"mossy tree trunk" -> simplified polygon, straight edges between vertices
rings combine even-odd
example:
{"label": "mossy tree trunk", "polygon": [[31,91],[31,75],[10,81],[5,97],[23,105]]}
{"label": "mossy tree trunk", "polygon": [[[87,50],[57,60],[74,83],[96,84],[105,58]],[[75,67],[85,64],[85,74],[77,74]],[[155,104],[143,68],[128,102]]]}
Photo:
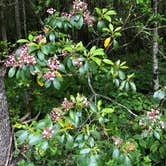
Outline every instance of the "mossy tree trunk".
{"label": "mossy tree trunk", "polygon": [[11,131],[9,119],[8,108],[6,95],[5,91],[4,78],[5,72],[3,68],[1,66],[0,71],[0,166],[8,166],[9,156],[10,156],[11,140],[10,142],[11,135]]}
{"label": "mossy tree trunk", "polygon": [[[154,91],[157,91],[159,88],[159,84],[158,69],[158,54],[159,50],[158,37],[158,21],[156,21],[154,22],[153,37],[153,79]],[[153,14],[156,15],[158,14],[158,5],[159,1],[157,0],[152,0],[153,8]]]}

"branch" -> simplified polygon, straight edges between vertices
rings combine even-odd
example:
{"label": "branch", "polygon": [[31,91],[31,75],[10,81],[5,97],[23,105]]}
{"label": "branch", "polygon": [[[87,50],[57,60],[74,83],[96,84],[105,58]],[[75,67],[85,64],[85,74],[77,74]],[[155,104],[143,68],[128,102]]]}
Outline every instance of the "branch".
{"label": "branch", "polygon": [[38,119],[39,115],[40,117],[40,112],[33,118],[22,122],[22,124],[26,124]]}
{"label": "branch", "polygon": [[96,98],[98,96],[109,101],[116,104],[117,105],[125,109],[132,115],[136,117],[139,116],[137,115],[130,110],[129,108],[122,104],[109,97],[105,96],[101,94],[96,93],[91,83],[90,74],[89,72],[88,75],[88,84],[91,91]]}

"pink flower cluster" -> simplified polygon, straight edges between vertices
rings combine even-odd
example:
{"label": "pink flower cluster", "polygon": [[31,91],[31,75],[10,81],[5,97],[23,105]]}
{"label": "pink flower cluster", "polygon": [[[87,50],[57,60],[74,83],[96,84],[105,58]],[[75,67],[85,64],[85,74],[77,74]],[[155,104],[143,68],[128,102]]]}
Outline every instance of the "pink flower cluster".
{"label": "pink flower cluster", "polygon": [[55,76],[56,78],[56,73],[53,71],[49,71],[45,73],[44,76],[46,79],[47,80],[54,80]]}
{"label": "pink flower cluster", "polygon": [[118,146],[119,145],[123,142],[123,141],[124,140],[119,137],[112,136],[112,138],[114,142],[114,144]]}
{"label": "pink flower cluster", "polygon": [[14,67],[18,66],[18,61],[17,63],[16,58],[14,54],[10,54],[12,55],[9,55],[8,59],[5,61],[4,65],[5,67],[14,66]]}
{"label": "pink flower cluster", "polygon": [[53,8],[49,8],[49,10],[48,8],[46,12],[50,14],[53,14],[56,10]]}
{"label": "pink flower cluster", "polygon": [[67,111],[68,110],[74,107],[74,103],[70,101],[66,98],[64,98],[64,100],[61,105],[63,109]]}
{"label": "pink flower cluster", "polygon": [[78,13],[76,12],[85,13],[83,12],[87,11],[88,4],[85,2],[83,2],[79,0],[74,0],[73,3],[73,13]]}
{"label": "pink flower cluster", "polygon": [[92,26],[94,21],[94,19],[91,15],[90,11],[87,10],[84,15],[84,22],[86,23],[90,26]]}
{"label": "pink flower cluster", "polygon": [[42,44],[46,44],[47,42],[45,37],[41,34],[39,34],[35,39],[34,41],[37,42],[41,42]]}
{"label": "pink flower cluster", "polygon": [[56,74],[55,70],[59,69],[60,62],[57,60],[53,60],[49,59],[47,65],[50,70],[51,71],[46,72],[44,75],[44,76],[46,79],[47,80],[54,80],[55,76],[56,78]]}
{"label": "pink flower cluster", "polygon": [[52,138],[53,132],[53,128],[51,127],[47,127],[43,129],[42,133],[42,137],[45,138],[49,139]]}
{"label": "pink flower cluster", "polygon": [[23,45],[20,51],[18,58],[16,60],[16,56],[13,54],[12,53],[4,64],[6,67],[13,66],[18,67],[16,66],[21,67],[24,65],[34,65],[36,64],[36,60],[34,56],[33,55],[29,55],[28,49],[28,45],[27,44]]}
{"label": "pink flower cluster", "polygon": [[67,17],[65,18],[70,19],[73,15],[71,13],[63,12],[61,14],[62,17]]}
{"label": "pink flower cluster", "polygon": [[62,55],[64,57],[68,56],[69,54],[69,52],[65,50],[62,50],[61,56]]}
{"label": "pink flower cluster", "polygon": [[57,108],[52,108],[54,109],[50,112],[50,116],[53,122],[56,122],[61,118],[62,114],[61,109]]}
{"label": "pink flower cluster", "polygon": [[160,111],[153,109],[152,110],[147,112],[147,117],[153,124],[159,120],[160,118],[159,112]]}
{"label": "pink flower cluster", "polygon": [[91,15],[89,10],[86,8],[88,8],[88,4],[85,2],[83,2],[79,0],[74,0],[73,4],[73,8],[72,12],[73,14],[78,13],[82,13],[84,16],[84,22],[88,24],[90,26],[92,26],[94,21],[94,19]]}
{"label": "pink flower cluster", "polygon": [[83,103],[87,108],[90,104],[90,102],[86,97],[83,102]]}
{"label": "pink flower cluster", "polygon": [[30,56],[28,52],[28,46],[26,43],[21,49],[20,56],[18,56],[19,63],[22,64],[30,64],[35,65],[36,64],[36,60],[34,56]]}
{"label": "pink flower cluster", "polygon": [[[154,109],[150,110],[152,111],[148,111],[146,116],[145,120],[141,120],[139,121],[139,125],[144,127],[148,127],[147,131],[151,131],[155,126],[160,129],[164,129],[165,127],[164,123],[161,119],[161,115],[159,111],[160,110]],[[147,124],[149,121],[150,125]]]}
{"label": "pink flower cluster", "polygon": [[152,109],[151,111],[147,112],[147,117],[150,121],[152,126],[154,126],[157,122],[158,126],[157,127],[161,129],[164,129],[165,127],[164,122],[161,120],[160,119],[161,115],[159,111],[159,110]]}
{"label": "pink flower cluster", "polygon": [[73,8],[71,12],[69,13],[63,12],[61,15],[68,18],[69,19],[74,15],[78,13],[79,13],[83,14],[84,18],[84,23],[89,24],[87,25],[92,26],[94,21],[94,18],[92,17],[90,11],[86,8],[88,8],[88,4],[85,2],[83,2],[79,0],[74,0],[73,3]]}
{"label": "pink flower cluster", "polygon": [[51,70],[55,70],[59,69],[60,62],[57,60],[53,60],[49,59],[47,65]]}
{"label": "pink flower cluster", "polygon": [[81,58],[78,58],[73,60],[73,65],[78,67],[82,66],[83,62],[79,59]]}

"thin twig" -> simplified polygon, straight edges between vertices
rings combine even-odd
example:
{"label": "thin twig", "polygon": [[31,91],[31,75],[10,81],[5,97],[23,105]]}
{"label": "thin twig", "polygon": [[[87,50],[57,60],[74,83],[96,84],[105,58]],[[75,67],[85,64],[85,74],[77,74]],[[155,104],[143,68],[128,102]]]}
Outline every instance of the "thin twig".
{"label": "thin twig", "polygon": [[22,122],[26,120],[30,115],[32,113],[29,112],[23,116],[20,120],[20,122]]}
{"label": "thin twig", "polygon": [[109,97],[105,96],[101,94],[96,93],[91,83],[90,75],[88,72],[88,84],[91,91],[96,98],[98,96],[109,101],[116,104],[117,105],[125,109],[131,114],[136,117],[139,116],[137,115],[130,110],[129,108],[122,104],[116,101]]}
{"label": "thin twig", "polygon": [[112,102],[121,107],[125,109],[131,114],[136,117],[139,116],[137,115],[130,110],[129,108],[122,104],[114,100],[109,97],[99,94],[97,95],[107,100]]}
{"label": "thin twig", "polygon": [[22,122],[22,124],[26,124],[38,119],[39,115],[40,117],[40,112],[33,118]]}

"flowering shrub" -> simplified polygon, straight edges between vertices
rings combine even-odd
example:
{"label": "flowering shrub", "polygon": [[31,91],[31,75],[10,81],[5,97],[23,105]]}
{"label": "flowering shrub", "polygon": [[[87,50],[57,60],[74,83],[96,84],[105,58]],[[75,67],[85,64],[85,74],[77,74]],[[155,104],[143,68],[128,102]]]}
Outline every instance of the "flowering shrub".
{"label": "flowering shrub", "polygon": [[[120,96],[129,98],[136,91],[136,87],[133,81],[134,74],[126,74],[126,62],[122,62],[118,60],[114,62],[110,59],[109,51],[118,49],[118,39],[121,35],[121,27],[113,24],[112,20],[116,13],[114,10],[102,9],[96,8],[96,20],[90,13],[88,9],[88,4],[78,0],[74,0],[72,10],[68,13],[60,13],[51,8],[47,9],[48,18],[46,18],[42,33],[36,36],[30,34],[27,39],[21,39],[17,41],[24,44],[18,50],[9,56],[4,65],[10,68],[8,73],[9,77],[15,77],[24,82],[28,82],[31,78],[35,78],[37,83],[40,87],[55,88],[55,92],[63,94],[59,100],[51,111],[49,111],[45,118],[38,121],[33,121],[32,124],[25,124],[17,123],[14,128],[19,128],[16,134],[19,154],[26,156],[37,165],[78,165],[82,166],[93,165],[107,165],[111,166],[118,165],[151,165],[152,161],[156,163],[165,157],[165,149],[161,146],[165,142],[163,135],[165,128],[161,113],[155,109],[142,115],[146,111],[138,110],[138,105],[134,104],[129,109],[130,102],[126,102],[118,103],[118,97]],[[91,41],[86,46],[81,42],[75,42],[71,34],[84,27],[89,29],[90,33],[101,34],[98,40],[104,44],[100,46]],[[80,92],[74,96],[70,95],[73,87]],[[116,91],[117,95],[112,95],[112,91]],[[149,111],[150,106],[147,106],[145,110]],[[158,149],[160,155],[156,154]],[[66,90],[69,86],[70,91]],[[141,99],[138,96],[137,101]],[[24,151],[21,148],[25,146]],[[25,164],[26,161],[20,161]]]}

